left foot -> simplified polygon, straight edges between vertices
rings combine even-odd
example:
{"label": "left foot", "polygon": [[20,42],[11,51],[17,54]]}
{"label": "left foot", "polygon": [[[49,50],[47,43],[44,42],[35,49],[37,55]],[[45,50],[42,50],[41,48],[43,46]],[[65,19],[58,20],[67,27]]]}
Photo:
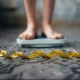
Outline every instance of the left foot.
{"label": "left foot", "polygon": [[46,36],[47,38],[52,39],[59,39],[63,38],[63,35],[59,33],[57,33],[57,32],[53,30],[52,26],[48,24],[44,24],[42,27],[42,31]]}

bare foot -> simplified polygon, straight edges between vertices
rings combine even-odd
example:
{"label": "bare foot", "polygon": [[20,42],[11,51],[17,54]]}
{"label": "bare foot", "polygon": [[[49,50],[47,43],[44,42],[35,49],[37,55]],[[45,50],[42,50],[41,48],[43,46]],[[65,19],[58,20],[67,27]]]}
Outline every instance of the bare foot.
{"label": "bare foot", "polygon": [[35,38],[37,31],[37,25],[32,23],[30,23],[29,22],[28,27],[24,32],[19,35],[19,39],[20,38],[27,40],[30,40]]}
{"label": "bare foot", "polygon": [[43,30],[42,30],[44,34],[45,34],[47,38],[52,39],[59,39],[63,38],[63,35],[59,33],[57,33],[57,32],[53,30],[52,26],[48,24],[46,24],[42,26]]}

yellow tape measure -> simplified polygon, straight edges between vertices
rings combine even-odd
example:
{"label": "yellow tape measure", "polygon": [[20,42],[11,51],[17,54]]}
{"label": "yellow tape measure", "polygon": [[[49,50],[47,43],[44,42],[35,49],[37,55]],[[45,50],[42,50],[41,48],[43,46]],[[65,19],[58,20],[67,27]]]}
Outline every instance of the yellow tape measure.
{"label": "yellow tape measure", "polygon": [[50,52],[51,53],[47,55],[45,52],[41,51],[35,51],[31,54],[27,56],[22,52],[14,52],[10,57],[7,52],[8,51],[2,50],[0,52],[0,57],[10,58],[13,59],[19,57],[26,59],[33,59],[39,56],[43,57],[41,58],[46,58],[51,59],[58,55],[58,56],[62,58],[66,58],[70,59],[74,57],[76,58],[80,58],[80,53],[78,52],[71,52],[71,51],[65,54],[64,51],[60,50],[54,50]]}

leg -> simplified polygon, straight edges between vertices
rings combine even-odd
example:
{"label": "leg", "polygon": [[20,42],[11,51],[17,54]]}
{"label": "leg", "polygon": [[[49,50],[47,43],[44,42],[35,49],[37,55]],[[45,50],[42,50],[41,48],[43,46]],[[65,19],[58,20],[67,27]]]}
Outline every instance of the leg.
{"label": "leg", "polygon": [[52,39],[57,38],[62,38],[62,34],[58,33],[52,29],[51,22],[53,12],[54,8],[55,0],[43,0],[43,20],[42,24],[43,32],[47,37]]}
{"label": "leg", "polygon": [[25,39],[33,39],[35,36],[37,32],[37,28],[36,15],[36,0],[23,0],[24,2],[26,12],[27,18],[27,28],[24,32],[19,35],[20,38]]}

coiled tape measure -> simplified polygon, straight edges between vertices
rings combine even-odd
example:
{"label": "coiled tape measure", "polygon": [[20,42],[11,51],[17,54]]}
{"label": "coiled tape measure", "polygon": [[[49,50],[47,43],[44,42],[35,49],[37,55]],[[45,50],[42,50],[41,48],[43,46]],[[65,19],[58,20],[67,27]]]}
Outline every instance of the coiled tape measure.
{"label": "coiled tape measure", "polygon": [[2,50],[0,52],[0,57],[2,57],[14,59],[20,57],[24,59],[33,59],[38,57],[39,56],[43,57],[41,58],[46,58],[51,59],[58,55],[59,57],[64,58],[70,59],[74,57],[76,58],[80,58],[80,52],[73,52],[71,51],[65,54],[65,52],[61,50],[55,50],[51,51],[48,55],[44,52],[42,51],[35,51],[33,52],[29,55],[28,56],[26,55],[22,52],[14,52],[10,57],[7,52],[8,51]]}

